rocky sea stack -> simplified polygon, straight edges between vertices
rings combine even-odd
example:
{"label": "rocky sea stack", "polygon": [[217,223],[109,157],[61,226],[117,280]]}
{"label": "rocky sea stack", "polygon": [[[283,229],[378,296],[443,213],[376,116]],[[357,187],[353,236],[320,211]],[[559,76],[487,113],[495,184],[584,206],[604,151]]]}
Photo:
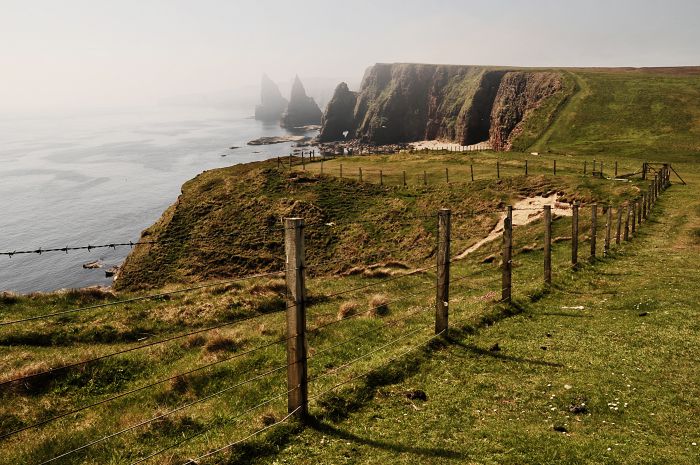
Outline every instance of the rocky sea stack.
{"label": "rocky sea stack", "polygon": [[282,95],[278,87],[267,75],[263,75],[261,83],[261,104],[256,106],[255,111],[255,119],[268,122],[279,122],[289,103]]}
{"label": "rocky sea stack", "polygon": [[450,65],[411,64],[376,64],[366,71],[359,93],[352,93],[343,82],[339,85],[324,114],[320,140],[324,142],[354,139],[362,143],[381,145],[396,144],[435,139],[466,145],[489,141],[495,150],[509,150],[513,144],[513,140],[527,128],[528,120],[539,108],[544,108],[543,115],[537,119],[549,121],[558,106],[566,98],[564,73],[556,70],[546,71],[501,69],[487,67]]}
{"label": "rocky sea stack", "polygon": [[354,130],[354,111],[357,100],[357,93],[350,91],[346,83],[342,82],[336,88],[333,96],[328,105],[322,120],[322,130],[319,136],[319,141],[322,142],[342,140]]}
{"label": "rocky sea stack", "polygon": [[286,110],[282,116],[280,125],[285,128],[294,128],[309,125],[321,125],[322,113],[314,99],[308,96],[298,76],[296,76],[291,90],[290,100]]}

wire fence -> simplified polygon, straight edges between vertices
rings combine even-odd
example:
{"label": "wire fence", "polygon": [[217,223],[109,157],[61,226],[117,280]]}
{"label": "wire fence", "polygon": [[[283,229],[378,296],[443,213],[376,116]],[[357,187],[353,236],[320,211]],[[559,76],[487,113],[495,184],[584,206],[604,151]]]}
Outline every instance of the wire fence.
{"label": "wire fence", "polygon": [[[36,377],[53,378],[61,371],[74,370],[101,360],[168,343],[226,327],[238,327],[244,323],[284,313],[287,321],[286,335],[250,346],[231,355],[202,364],[45,417],[0,433],[0,440],[9,440],[31,430],[38,430],[63,419],[77,421],[78,415],[116,401],[236,360],[245,360],[266,349],[286,345],[287,363],[274,363],[274,356],[261,364],[257,361],[244,369],[239,366],[231,376],[233,381],[208,393],[203,392],[193,399],[186,399],[178,405],[89,440],[78,446],[67,446],[64,451],[38,462],[42,465],[62,461],[72,462],[92,448],[181,412],[234,393],[244,386],[255,385],[277,374],[287,373],[287,386],[218,422],[213,422],[135,460],[132,465],[146,462],[168,451],[184,446],[209,432],[243,420],[250,413],[287,398],[287,414],[280,419],[249,432],[239,439],[219,446],[209,445],[210,449],[187,463],[194,463],[231,449],[260,434],[293,418],[303,423],[308,419],[309,403],[318,404],[320,400],[338,388],[368,375],[448,334],[450,327],[458,327],[468,320],[459,316],[448,324],[451,299],[484,273],[476,271],[450,277],[450,268],[457,258],[450,250],[450,243],[459,238],[451,235],[450,217],[463,218],[460,213],[442,209],[437,216],[436,264],[409,270],[397,274],[310,298],[306,294],[306,267],[303,240],[306,224],[296,219],[279,229],[285,233],[286,265],[284,270],[194,286],[100,304],[52,312],[41,315],[0,321],[0,326],[10,330],[16,326],[76,313],[150,300],[169,295],[275,276],[285,276],[285,307],[269,312],[255,313],[88,358],[18,376],[7,375],[0,387],[12,396],[12,388],[24,385]],[[604,226],[598,223],[597,203],[586,204],[591,213],[588,228],[589,260],[594,262],[598,254],[598,238],[603,242],[603,253],[607,255],[616,244],[629,241],[651,215],[658,197],[670,184],[670,170],[661,169],[642,196],[615,207],[606,206]],[[513,298],[513,234],[512,207],[493,211],[505,215],[501,237],[502,261],[498,267],[502,278],[485,286],[494,294],[487,305],[509,304]],[[316,337],[326,335],[330,328],[363,315],[371,315],[400,302],[414,302],[416,307],[389,318],[374,318],[373,327],[330,341],[329,345],[316,347]],[[396,296],[371,305],[365,312],[338,313],[307,313],[321,302],[344,300],[358,294],[364,295],[376,288],[386,289],[388,284],[395,287]],[[552,285],[551,261],[552,229],[551,205],[539,208],[523,208],[519,210],[542,213],[544,274],[543,285]],[[575,271],[578,266],[578,248],[582,234],[579,216],[582,206],[572,205],[571,263],[564,264],[565,271]],[[390,338],[346,360],[338,360],[335,350],[361,340],[363,347],[378,338],[369,337],[380,334]],[[368,370],[342,375],[362,362],[380,360]],[[321,357],[337,361],[331,367],[307,363]],[[308,317],[315,318],[318,323],[307,330]],[[436,292],[436,299],[425,299],[427,292]],[[421,220],[429,220],[431,216],[415,216]],[[432,328],[431,335],[422,334]]]}

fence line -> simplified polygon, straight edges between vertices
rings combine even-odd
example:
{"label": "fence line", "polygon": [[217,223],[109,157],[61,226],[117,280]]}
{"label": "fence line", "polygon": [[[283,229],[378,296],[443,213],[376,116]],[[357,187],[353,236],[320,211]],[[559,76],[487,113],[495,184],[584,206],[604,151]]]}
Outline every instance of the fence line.
{"label": "fence line", "polygon": [[[2,382],[1,386],[99,360],[267,315],[286,312],[288,333],[285,337],[177,375],[162,379],[24,427],[3,435],[0,439],[31,429],[154,386],[257,351],[283,342],[287,342],[288,354],[287,363],[270,369],[213,393],[186,403],[166,412],[101,437],[42,462],[46,464],[83,450],[240,387],[286,369],[287,373],[287,391],[278,394],[236,415],[230,421],[286,395],[288,399],[288,413],[282,420],[266,426],[239,440],[200,456],[197,460],[205,458],[234,446],[295,416],[303,422],[307,420],[308,404],[340,386],[373,372],[376,368],[345,380],[324,391],[308,396],[308,383],[333,375],[416,334],[433,325],[421,325],[342,364],[310,377],[306,374],[308,360],[362,337],[405,321],[407,317],[425,312],[423,307],[385,322],[379,327],[339,341],[309,356],[306,352],[307,334],[316,333],[347,318],[321,324],[307,332],[307,309],[313,306],[305,296],[306,274],[304,243],[304,222],[300,219],[289,219],[285,227],[287,298],[286,308],[271,312],[255,315],[155,341],[102,356]],[[450,268],[451,214],[450,210],[440,210],[437,242],[437,264],[323,296],[329,299],[368,289],[434,269],[436,270],[435,331],[431,337],[383,363],[388,363],[397,359],[438,337],[448,334],[449,294],[450,285],[474,277],[472,273],[450,280]],[[627,211],[628,218],[635,211],[635,223],[640,225],[652,212],[658,197],[670,184],[670,170],[665,165],[654,177],[647,195],[617,207],[619,223],[623,209]],[[502,254],[501,298],[493,303],[509,303],[512,298],[512,256],[513,240],[512,207],[507,207],[504,224]],[[522,208],[521,210],[543,211],[545,220],[544,274],[543,281],[546,286],[551,284],[551,242],[551,208]],[[281,274],[274,272],[159,294],[109,303],[114,305],[238,281]],[[596,203],[591,203],[591,261],[596,261],[596,239],[598,232]],[[612,205],[606,207],[605,256],[611,244]],[[200,431],[135,462],[140,463],[202,434]],[[418,291],[392,299],[389,303],[414,297],[430,290],[427,286],[412,285]],[[579,244],[578,214],[572,218],[572,250]],[[52,314],[0,323],[0,326],[51,317],[65,312],[56,312]],[[97,308],[92,306],[64,311],[71,312]],[[572,259],[572,269],[576,270],[575,254]],[[255,370],[248,370],[239,374],[243,376]],[[632,240],[634,236],[626,235],[625,241]],[[577,203],[574,211],[579,212]]]}

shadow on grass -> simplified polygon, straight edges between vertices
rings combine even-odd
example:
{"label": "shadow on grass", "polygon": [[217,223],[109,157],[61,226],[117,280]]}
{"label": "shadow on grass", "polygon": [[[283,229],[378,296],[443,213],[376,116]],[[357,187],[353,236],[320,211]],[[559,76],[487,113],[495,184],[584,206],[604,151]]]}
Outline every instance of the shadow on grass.
{"label": "shadow on grass", "polygon": [[460,347],[473,354],[480,356],[485,356],[508,362],[523,363],[544,366],[555,367],[560,368],[565,366],[563,364],[544,361],[512,356],[504,354],[500,352],[496,352],[481,348],[471,344],[467,344],[459,340],[450,337],[449,342],[453,345]]}
{"label": "shadow on grass", "polygon": [[324,435],[331,436],[347,441],[389,451],[397,453],[406,453],[428,457],[435,457],[459,460],[462,461],[468,460],[468,456],[463,453],[442,448],[423,447],[419,447],[398,443],[393,443],[388,441],[372,439],[360,436],[338,428],[327,422],[320,421],[316,418],[312,418],[309,422],[309,427]]}

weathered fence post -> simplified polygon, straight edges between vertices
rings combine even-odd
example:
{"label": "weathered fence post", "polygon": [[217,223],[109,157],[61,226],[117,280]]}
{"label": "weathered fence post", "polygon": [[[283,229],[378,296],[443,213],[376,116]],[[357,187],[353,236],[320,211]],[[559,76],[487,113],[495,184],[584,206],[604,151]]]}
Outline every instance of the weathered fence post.
{"label": "weathered fence post", "polygon": [[631,218],[631,233],[633,237],[636,233],[636,210],[637,212],[636,204],[636,200],[630,203],[632,211]]}
{"label": "weathered fence post", "polygon": [[552,221],[551,205],[544,205],[544,223],[545,227],[544,234],[544,281],[546,285],[551,285],[552,280],[551,267],[551,243]]}
{"label": "weathered fence post", "polygon": [[591,244],[590,258],[590,262],[595,261],[596,257],[597,227],[597,204],[595,203],[591,205],[591,230],[590,228],[591,239],[590,246]]}
{"label": "weathered fence post", "polygon": [[604,172],[603,163],[601,160],[600,165],[599,171],[600,175],[600,178],[603,179],[604,177]]}
{"label": "weathered fence post", "polygon": [[289,159],[289,169],[291,172],[292,166],[292,155],[290,152]]}
{"label": "weathered fence post", "polygon": [[528,174],[528,160],[525,160],[525,176],[529,175]]}
{"label": "weathered fence post", "polygon": [[359,172],[359,182],[362,182],[363,180],[363,172],[361,167],[358,168]]}
{"label": "weathered fence post", "polygon": [[322,157],[320,167],[320,173],[323,174],[324,170],[323,171],[324,165],[324,160]]}
{"label": "weathered fence post", "polygon": [[617,210],[617,218],[616,239],[616,243],[618,246],[621,242],[621,235],[622,215],[623,207],[620,205]]}
{"label": "weathered fence post", "polygon": [[505,302],[511,302],[512,272],[512,206],[508,206],[506,218],[504,220],[503,234],[502,269],[502,296],[501,300]]}
{"label": "weathered fence post", "polygon": [[304,154],[302,150],[301,156],[302,164],[302,168],[304,172],[305,170],[305,163],[306,165]]}
{"label": "weathered fence post", "polygon": [[583,172],[584,175],[587,174],[587,161],[585,160],[584,159]]}
{"label": "weathered fence post", "polygon": [[555,159],[553,162],[553,175],[556,176],[557,166],[557,162]]}
{"label": "weathered fence post", "polygon": [[277,168],[280,169],[281,165],[281,161],[279,156],[277,156]]}
{"label": "weathered fence post", "polygon": [[473,164],[470,164],[470,171],[471,179],[472,183],[474,181],[474,177]]}
{"label": "weathered fence post", "polygon": [[578,237],[579,233],[578,229],[579,211],[579,205],[575,202],[572,206],[572,250],[571,262],[572,266],[576,266],[578,262]]}
{"label": "weathered fence post", "polygon": [[496,164],[497,172],[497,179],[500,179],[500,163],[498,160]]}
{"label": "weathered fence post", "polygon": [[607,204],[606,228],[604,244],[604,255],[606,258],[609,254],[611,241],[612,218],[612,204]]}
{"label": "weathered fence post", "polygon": [[644,191],[642,194],[642,216],[643,220],[646,220],[647,218],[647,195]]}
{"label": "weathered fence post", "polygon": [[640,199],[637,199],[636,201],[637,213],[637,222],[638,226],[641,226],[642,218],[642,203]]}
{"label": "weathered fence post", "polygon": [[646,180],[647,176],[647,174],[648,166],[646,162],[643,163],[642,172],[642,180]]}
{"label": "weathered fence post", "polygon": [[339,165],[340,178],[342,179],[343,177],[343,165],[341,162]]}
{"label": "weathered fence post", "polygon": [[406,172],[404,169],[403,174],[403,185],[405,188],[407,184],[406,179]]}
{"label": "weathered fence post", "polygon": [[428,186],[427,185],[427,174],[425,170],[424,172],[424,177],[423,175],[424,185]]}
{"label": "weathered fence post", "polygon": [[624,230],[624,241],[629,241],[629,233],[630,211],[630,204],[631,203],[627,202],[626,210],[627,210],[626,214],[626,218]]}
{"label": "weathered fence post", "polygon": [[445,168],[445,171],[446,183],[449,184],[449,173],[448,168]]}
{"label": "weathered fence post", "polygon": [[450,258],[450,240],[451,218],[451,210],[447,209],[441,209],[438,214],[437,275],[437,287],[436,304],[435,327],[435,334],[439,334],[448,330],[449,306]]}
{"label": "weathered fence post", "polygon": [[303,218],[285,218],[286,278],[287,294],[287,310],[286,315],[287,337],[287,363],[288,413],[294,413],[297,418],[304,420],[308,413],[307,358],[306,331],[306,315],[305,258],[303,229],[304,225]]}
{"label": "weathered fence post", "polygon": [[615,164],[614,175],[616,179],[618,175],[618,163],[619,162],[615,161]]}
{"label": "weathered fence post", "polygon": [[381,170],[379,170],[380,180],[380,185],[383,186],[383,171]]}

